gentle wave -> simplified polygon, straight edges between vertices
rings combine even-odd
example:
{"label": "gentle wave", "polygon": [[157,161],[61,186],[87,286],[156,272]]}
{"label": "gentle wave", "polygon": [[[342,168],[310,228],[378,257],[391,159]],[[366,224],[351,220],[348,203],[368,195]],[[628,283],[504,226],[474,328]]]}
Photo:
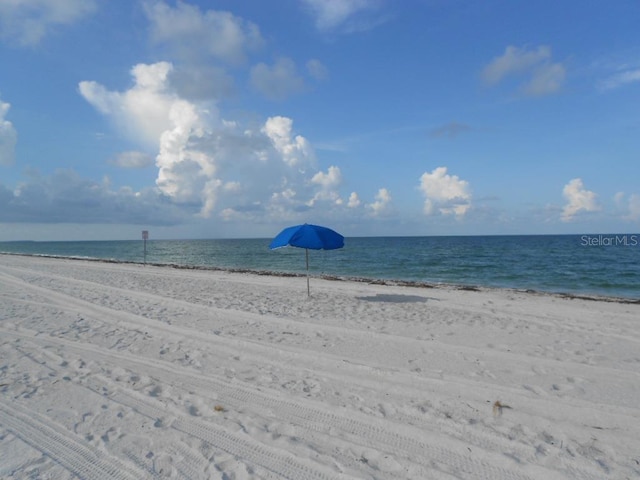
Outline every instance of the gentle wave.
{"label": "gentle wave", "polygon": [[[305,277],[306,274],[290,272],[257,270],[238,268],[231,268],[207,266],[170,264],[164,263],[140,262],[101,258],[39,254],[31,254],[0,252],[0,255],[17,255],[72,260],[89,261],[116,264],[146,265],[163,268],[172,268],[186,270],[223,271],[225,272],[268,276],[291,277]],[[493,288],[508,289],[505,287],[475,286],[459,284],[433,283],[417,281],[385,279],[376,279],[364,277],[350,277],[321,274],[313,277],[331,281],[348,281],[390,286],[400,286],[420,288],[443,288],[468,291],[476,291],[489,290]],[[640,304],[640,299],[602,295],[573,294],[517,288],[511,290],[521,293],[540,295],[551,295],[564,298],[611,302],[629,304]]]}
{"label": "gentle wave", "polygon": [[[430,286],[451,285],[467,288],[505,288],[572,295],[618,297],[640,300],[640,236],[632,235],[589,236],[583,235],[552,235],[544,236],[403,237],[373,237],[347,238],[343,249],[328,251],[310,251],[309,274],[317,276],[401,283]],[[145,257],[142,241],[34,242],[9,242],[0,244],[0,251],[4,252],[154,264],[190,268],[209,268],[277,274],[306,274],[304,250],[293,248],[268,250],[269,239],[240,239],[236,240],[151,240],[147,242],[147,253]]]}

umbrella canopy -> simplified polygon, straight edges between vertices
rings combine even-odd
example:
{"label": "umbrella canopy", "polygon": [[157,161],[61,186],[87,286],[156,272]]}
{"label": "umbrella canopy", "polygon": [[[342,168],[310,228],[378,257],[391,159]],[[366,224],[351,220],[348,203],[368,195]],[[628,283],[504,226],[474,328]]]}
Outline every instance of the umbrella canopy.
{"label": "umbrella canopy", "polygon": [[292,246],[301,248],[305,248],[306,257],[307,285],[308,295],[310,295],[309,278],[309,260],[308,249],[321,250],[319,249],[329,250],[338,249],[344,247],[344,237],[333,230],[326,227],[308,224],[304,224],[286,228],[273,239],[270,245],[270,249],[275,249],[287,246]]}
{"label": "umbrella canopy", "polygon": [[286,228],[276,236],[270,244],[270,248],[273,249],[288,246],[318,250],[322,249],[327,250],[342,248],[344,245],[344,237],[333,230],[322,226],[308,224],[304,224]]}

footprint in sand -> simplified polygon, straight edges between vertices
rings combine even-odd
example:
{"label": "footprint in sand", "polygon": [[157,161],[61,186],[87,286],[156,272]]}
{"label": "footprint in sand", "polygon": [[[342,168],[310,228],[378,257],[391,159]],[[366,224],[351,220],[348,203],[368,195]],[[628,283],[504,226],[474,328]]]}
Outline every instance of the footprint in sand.
{"label": "footprint in sand", "polygon": [[106,444],[110,443],[112,440],[118,437],[120,433],[119,429],[115,428],[116,427],[111,427],[101,436],[101,440]]}
{"label": "footprint in sand", "polygon": [[305,380],[307,379],[303,380],[303,391],[306,393],[318,393],[321,389],[320,385],[314,381],[312,380]]}
{"label": "footprint in sand", "polygon": [[175,478],[177,474],[176,470],[173,466],[174,462],[172,456],[165,454],[161,454],[153,456],[153,467],[154,473],[163,477],[164,478]]}
{"label": "footprint in sand", "polygon": [[152,386],[148,393],[149,395],[150,396],[155,397],[159,397],[163,396],[164,390],[163,386],[158,384]]}
{"label": "footprint in sand", "polygon": [[162,416],[164,417],[157,418],[155,422],[154,423],[154,427],[157,428],[167,428],[171,427],[171,426],[176,419],[176,417],[172,416]]}

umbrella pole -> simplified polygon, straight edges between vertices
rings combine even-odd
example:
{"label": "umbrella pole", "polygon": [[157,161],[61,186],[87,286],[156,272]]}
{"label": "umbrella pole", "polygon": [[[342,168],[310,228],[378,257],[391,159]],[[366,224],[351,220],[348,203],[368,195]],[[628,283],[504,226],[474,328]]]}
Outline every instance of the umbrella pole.
{"label": "umbrella pole", "polygon": [[309,258],[308,249],[305,249],[306,255],[306,261],[307,279],[307,284],[308,296],[310,296],[309,277]]}

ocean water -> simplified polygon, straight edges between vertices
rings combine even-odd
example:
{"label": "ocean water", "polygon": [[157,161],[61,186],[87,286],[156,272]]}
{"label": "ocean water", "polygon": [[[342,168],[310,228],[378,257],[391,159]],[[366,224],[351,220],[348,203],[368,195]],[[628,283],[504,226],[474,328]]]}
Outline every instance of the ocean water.
{"label": "ocean water", "polygon": [[[640,300],[640,234],[601,235],[493,236],[383,237],[345,238],[345,248],[331,251],[309,251],[310,274],[376,280],[522,289],[579,295],[602,295]],[[147,240],[145,257],[143,241],[21,242],[0,243],[0,252],[96,259],[196,267],[283,273],[305,273],[305,250],[291,247],[274,250],[268,248],[271,239],[222,239],[218,240]]]}

